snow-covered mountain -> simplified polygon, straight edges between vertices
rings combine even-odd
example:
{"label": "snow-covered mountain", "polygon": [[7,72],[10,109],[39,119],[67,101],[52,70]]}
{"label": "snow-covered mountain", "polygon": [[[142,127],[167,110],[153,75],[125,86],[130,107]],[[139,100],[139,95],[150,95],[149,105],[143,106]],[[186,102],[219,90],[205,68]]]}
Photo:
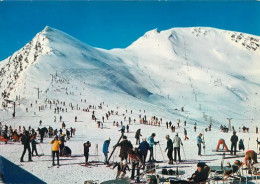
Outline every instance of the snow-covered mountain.
{"label": "snow-covered mountain", "polygon": [[206,123],[211,122],[226,122],[226,118],[231,117],[242,124],[246,121],[259,119],[260,103],[260,44],[259,37],[247,34],[210,28],[175,28],[165,31],[153,30],[146,33],[127,48],[121,49],[106,50],[92,47],[56,29],[47,27],[35,36],[32,41],[27,44],[21,49],[0,63],[0,100],[3,105],[5,99],[18,100],[20,104],[26,106],[32,100],[37,99],[37,87],[40,91],[40,98],[59,99],[74,99],[86,98],[90,100],[106,101],[117,105],[143,107],[155,113],[161,113],[170,117],[191,119]]}

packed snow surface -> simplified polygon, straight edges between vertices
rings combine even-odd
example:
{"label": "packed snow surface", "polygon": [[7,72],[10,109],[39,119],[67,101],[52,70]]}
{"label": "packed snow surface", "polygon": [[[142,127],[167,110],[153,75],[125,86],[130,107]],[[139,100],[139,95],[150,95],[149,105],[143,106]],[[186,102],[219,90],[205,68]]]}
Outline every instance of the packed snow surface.
{"label": "packed snow surface", "polygon": [[[238,133],[238,137],[243,140],[247,149],[256,149],[256,138],[255,129],[260,120],[260,59],[259,37],[248,34],[203,27],[185,28],[178,28],[162,31],[156,29],[148,32],[125,49],[116,49],[108,50],[92,47],[54,28],[46,27],[21,49],[0,63],[0,103],[4,105],[0,107],[0,121],[16,129],[20,126],[30,127],[38,129],[40,119],[45,127],[61,128],[60,115],[68,127],[76,127],[76,135],[65,144],[72,149],[74,157],[62,158],[60,168],[48,168],[51,164],[51,146],[49,142],[52,138],[45,138],[43,144],[38,145],[38,152],[43,152],[45,156],[33,158],[34,162],[25,162],[21,166],[48,183],[82,183],[86,180],[96,180],[103,181],[115,178],[116,170],[112,170],[104,165],[95,166],[88,168],[79,165],[84,162],[83,151],[83,143],[89,140],[92,144],[90,160],[103,160],[102,148],[103,142],[111,137],[110,152],[120,136],[119,127],[113,126],[113,121],[123,122],[124,125],[128,124],[128,118],[131,117],[130,133],[126,134],[131,142],[135,144],[134,136],[137,129],[141,128],[143,139],[155,132],[163,152],[166,145],[165,135],[169,134],[173,138],[175,134],[166,128],[165,121],[172,121],[176,127],[177,118],[181,121],[181,127],[176,129],[183,140],[183,122],[187,121],[188,140],[184,141],[185,156],[182,149],[182,158],[191,161],[190,167],[186,167],[186,177],[192,174],[198,160],[206,161],[209,165],[219,164],[221,156],[212,152],[220,138],[225,138],[229,148],[231,133],[221,133],[218,128],[222,124],[228,126],[228,118],[232,118],[231,123]],[[1,143],[0,154],[18,164],[22,153],[23,145],[11,142],[6,145]],[[114,115],[105,120],[103,129],[97,128],[96,122],[91,119],[93,108],[88,112],[82,111],[90,105],[96,106],[95,113],[98,121],[110,110],[118,111],[118,115]],[[206,145],[205,154],[201,157],[197,155],[196,135],[200,132],[204,133]],[[139,115],[146,116],[149,121],[153,115],[162,119],[161,126],[142,125],[139,121]],[[51,108],[47,100],[58,102],[57,106],[68,110],[58,114],[54,113],[55,104]],[[16,117],[12,119],[13,103],[7,103],[6,99],[16,102]],[[160,148],[156,147],[156,160],[163,160]],[[238,132],[241,126],[250,127],[249,133]],[[212,131],[208,132],[203,131],[212,123]],[[119,161],[117,149],[116,154],[111,160]],[[195,121],[197,125],[197,132],[193,131]],[[168,157],[164,151],[164,160]],[[74,122],[75,115],[79,121]],[[58,119],[54,123],[54,115]],[[102,103],[102,109],[97,108]],[[134,124],[133,119],[138,120]]]}

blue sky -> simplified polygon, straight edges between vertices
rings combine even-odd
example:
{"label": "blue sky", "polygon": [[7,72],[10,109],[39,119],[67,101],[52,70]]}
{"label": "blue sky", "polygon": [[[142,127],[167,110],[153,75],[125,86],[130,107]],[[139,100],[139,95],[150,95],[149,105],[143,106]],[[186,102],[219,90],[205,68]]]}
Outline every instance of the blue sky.
{"label": "blue sky", "polygon": [[181,27],[204,26],[237,31],[258,35],[260,36],[260,2],[249,1],[231,2],[224,1],[196,2],[181,1],[177,2],[90,2],[79,1],[75,2],[0,2],[0,61],[6,58],[14,52],[22,47],[47,25],[65,32],[92,46],[108,49],[115,48],[122,48],[126,47],[141,36],[146,32],[152,29],[157,28],[161,30],[176,27]]}

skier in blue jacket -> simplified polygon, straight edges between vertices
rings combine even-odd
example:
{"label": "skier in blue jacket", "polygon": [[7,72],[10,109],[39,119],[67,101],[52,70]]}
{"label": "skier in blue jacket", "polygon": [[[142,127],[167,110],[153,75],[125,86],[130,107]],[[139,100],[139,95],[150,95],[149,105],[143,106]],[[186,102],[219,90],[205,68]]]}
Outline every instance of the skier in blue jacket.
{"label": "skier in blue jacket", "polygon": [[140,144],[138,148],[138,150],[142,158],[143,165],[145,165],[146,157],[147,157],[147,153],[149,149],[149,145],[145,138],[144,138],[142,142]]}
{"label": "skier in blue jacket", "polygon": [[109,162],[107,160],[109,151],[108,150],[111,138],[110,140],[110,138],[104,142],[103,147],[103,151],[105,158],[104,163],[106,164]]}
{"label": "skier in blue jacket", "polygon": [[148,141],[149,145],[150,155],[149,162],[153,161],[157,161],[154,159],[154,153],[153,155],[154,151],[153,146],[159,143],[159,141],[155,142],[154,139],[154,138],[156,135],[157,134],[153,133],[152,134],[149,138],[148,136]]}
{"label": "skier in blue jacket", "polygon": [[202,133],[200,133],[197,137],[197,141],[198,151],[198,155],[201,156],[201,143],[205,143],[204,142],[202,139]]}

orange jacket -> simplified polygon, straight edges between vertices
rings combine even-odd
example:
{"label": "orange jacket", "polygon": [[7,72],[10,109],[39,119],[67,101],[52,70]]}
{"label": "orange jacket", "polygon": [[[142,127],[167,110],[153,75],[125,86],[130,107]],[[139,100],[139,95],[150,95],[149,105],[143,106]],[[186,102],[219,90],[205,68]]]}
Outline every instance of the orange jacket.
{"label": "orange jacket", "polygon": [[53,144],[52,149],[52,151],[59,151],[60,144],[62,144],[62,142],[58,140],[53,140],[49,142],[51,143],[49,144]]}

